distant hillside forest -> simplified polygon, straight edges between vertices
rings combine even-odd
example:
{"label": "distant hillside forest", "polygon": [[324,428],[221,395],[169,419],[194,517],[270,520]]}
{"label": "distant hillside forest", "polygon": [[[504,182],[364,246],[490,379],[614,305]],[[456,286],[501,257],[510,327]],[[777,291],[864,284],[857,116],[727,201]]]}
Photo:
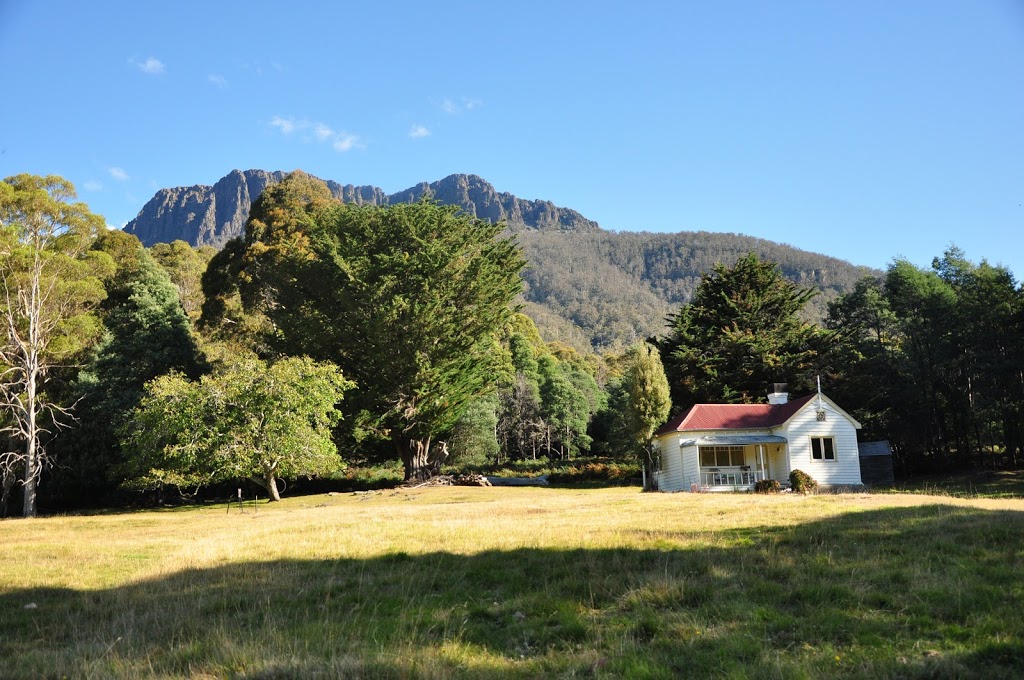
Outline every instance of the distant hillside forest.
{"label": "distant hillside forest", "polygon": [[[802,312],[808,320],[823,321],[830,301],[851,290],[859,277],[881,273],[834,258],[745,235],[687,231],[671,234],[606,231],[577,212],[542,200],[525,200],[496,189],[476,175],[452,175],[436,182],[420,184],[390,195],[377,187],[345,185],[330,181],[325,182],[333,198],[349,204],[383,206],[414,202],[426,195],[443,204],[456,206],[468,215],[492,222],[502,222],[518,239],[529,263],[524,272],[523,310],[536,323],[545,340],[563,342],[581,351],[621,350],[639,339],[663,334],[667,314],[690,298],[701,277],[718,264],[731,265],[750,251],[779,265],[784,276],[798,285],[821,291]],[[265,188],[281,181],[286,173],[236,169],[212,186],[177,187],[158,191],[126,228],[147,246],[181,240],[195,246],[221,247],[232,238],[242,236],[251,205]]]}
{"label": "distant hillside forest", "polygon": [[741,235],[704,232],[665,234],[624,232],[572,233],[529,231],[516,234],[530,265],[524,270],[526,313],[535,321],[545,339],[565,341],[580,350],[588,346],[595,351],[621,349],[641,339],[661,335],[666,331],[666,316],[690,300],[702,277],[719,264],[731,266],[741,257],[751,252],[778,264],[783,275],[797,285],[819,291],[802,312],[805,319],[821,322],[827,314],[828,303],[851,290],[862,276],[881,274],[868,268],[761,239]]}
{"label": "distant hillside forest", "polygon": [[786,382],[794,396],[812,392],[819,377],[825,392],[863,424],[860,441],[889,440],[901,473],[1024,466],[1024,289],[1010,271],[949,248],[926,269],[897,258],[884,272],[861,271],[849,264],[749,237],[715,234],[618,234],[562,228],[581,219],[574,213],[504,197],[498,206],[513,215],[548,215],[547,228],[511,228],[427,198],[383,204],[342,202],[327,183],[295,172],[265,188],[247,210],[245,228],[220,249],[177,241],[144,246],[133,233],[107,229],[63,178],[16,175],[0,183],[0,420],[8,446],[0,454],[0,516],[37,510],[147,502],[251,483],[276,500],[286,480],[331,484],[353,467],[399,465],[407,482],[426,480],[441,472],[602,456],[601,476],[622,462],[652,470],[650,434],[671,415],[698,403],[761,403],[774,382]]}

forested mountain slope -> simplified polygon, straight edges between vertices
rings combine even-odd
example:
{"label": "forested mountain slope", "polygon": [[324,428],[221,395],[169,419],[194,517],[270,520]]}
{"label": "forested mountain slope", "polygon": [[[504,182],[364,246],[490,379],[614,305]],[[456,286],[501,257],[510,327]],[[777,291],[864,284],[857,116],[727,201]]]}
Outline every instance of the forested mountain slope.
{"label": "forested mountain slope", "polygon": [[[609,232],[577,212],[543,200],[526,200],[496,189],[476,175],[452,175],[434,183],[423,183],[390,195],[376,187],[326,182],[336,198],[348,203],[380,205],[417,201],[427,191],[441,203],[457,205],[471,215],[492,221],[504,221],[519,238],[530,265],[524,276],[524,307],[548,340],[560,340],[581,349],[617,347],[663,331],[665,316],[689,299],[702,274],[719,262],[730,265],[750,250],[778,263],[791,281],[823,291],[813,302],[808,312],[815,318],[822,318],[827,301],[848,290],[869,270],[841,260],[750,236],[703,232],[661,234],[638,232]],[[286,173],[236,169],[213,185],[160,189],[126,228],[146,245],[183,239],[193,245],[220,245],[243,233],[250,206],[267,185],[281,181]]]}
{"label": "forested mountain slope", "polygon": [[[856,280],[873,271],[836,259],[749,236],[704,232],[663,233],[603,232],[568,234],[528,233],[519,237],[530,264],[525,274],[527,311],[545,334],[563,337],[567,331],[556,321],[563,320],[583,330],[594,347],[604,347],[662,333],[665,316],[689,300],[702,275],[720,262],[731,266],[738,258],[752,251],[779,264],[786,277],[801,285],[822,291],[807,307],[811,320],[823,319],[828,301],[853,288]],[[537,306],[543,307],[545,313],[538,313]]]}

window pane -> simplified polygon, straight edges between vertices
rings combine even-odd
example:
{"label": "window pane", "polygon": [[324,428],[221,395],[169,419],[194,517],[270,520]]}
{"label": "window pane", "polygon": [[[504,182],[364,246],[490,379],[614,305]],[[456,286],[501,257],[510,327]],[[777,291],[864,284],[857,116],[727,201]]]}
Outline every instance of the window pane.
{"label": "window pane", "polygon": [[716,447],[716,454],[717,464],[719,467],[726,466],[730,465],[729,455],[729,451],[728,447]]}
{"label": "window pane", "polygon": [[822,442],[821,438],[813,437],[811,438],[812,458],[820,461],[822,458]]}
{"label": "window pane", "polygon": [[700,465],[707,467],[715,466],[715,458],[714,449],[711,447],[700,447]]}
{"label": "window pane", "polygon": [[822,442],[824,450],[824,458],[828,460],[835,460],[834,447],[834,440],[831,438],[823,438]]}
{"label": "window pane", "polygon": [[744,463],[743,447],[731,447],[731,460],[733,466],[742,466]]}

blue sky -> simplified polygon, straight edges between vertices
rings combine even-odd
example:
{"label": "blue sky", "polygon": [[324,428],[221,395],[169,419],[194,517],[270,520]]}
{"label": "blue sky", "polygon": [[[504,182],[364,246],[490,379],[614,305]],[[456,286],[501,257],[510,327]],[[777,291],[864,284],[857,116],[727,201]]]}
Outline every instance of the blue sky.
{"label": "blue sky", "polygon": [[743,232],[878,268],[900,255],[925,267],[953,241],[972,259],[1002,263],[1024,278],[1024,4],[1015,0],[920,0],[837,2],[360,2],[36,2],[0,0],[0,63],[4,63],[4,100],[0,108],[0,177],[20,172],[61,174],[76,183],[82,199],[118,227],[133,217],[159,187],[212,183],[234,168],[297,169],[345,183],[378,185],[389,193],[458,172],[479,174],[501,191],[571,207],[612,230]]}

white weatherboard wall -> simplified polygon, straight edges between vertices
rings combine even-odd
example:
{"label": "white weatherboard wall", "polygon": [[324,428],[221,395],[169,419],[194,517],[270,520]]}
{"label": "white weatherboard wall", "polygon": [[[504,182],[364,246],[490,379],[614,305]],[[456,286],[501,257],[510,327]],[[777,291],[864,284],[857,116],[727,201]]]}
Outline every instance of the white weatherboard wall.
{"label": "white weatherboard wall", "polygon": [[658,440],[658,445],[661,452],[661,469],[658,479],[659,491],[682,491],[682,464],[679,444],[680,438],[676,433],[661,436]]}
{"label": "white weatherboard wall", "polygon": [[683,488],[689,491],[691,483],[699,483],[700,479],[699,472],[699,464],[698,445],[694,445],[683,447],[682,450],[683,473],[682,478]]}
{"label": "white weatherboard wall", "polygon": [[[789,457],[791,468],[802,470],[823,485],[860,485],[861,481],[856,428],[845,416],[824,399],[820,408],[826,412],[826,421],[817,421],[818,400],[814,400],[792,417],[780,433],[788,439]],[[836,458],[832,461],[811,459],[811,437],[834,437]]]}
{"label": "white weatherboard wall", "polygon": [[[786,454],[786,447],[783,445],[766,446],[766,454],[769,471],[769,478],[784,482],[788,481],[788,477],[790,470],[789,460]],[[775,434],[783,434],[785,433],[779,432]]]}

